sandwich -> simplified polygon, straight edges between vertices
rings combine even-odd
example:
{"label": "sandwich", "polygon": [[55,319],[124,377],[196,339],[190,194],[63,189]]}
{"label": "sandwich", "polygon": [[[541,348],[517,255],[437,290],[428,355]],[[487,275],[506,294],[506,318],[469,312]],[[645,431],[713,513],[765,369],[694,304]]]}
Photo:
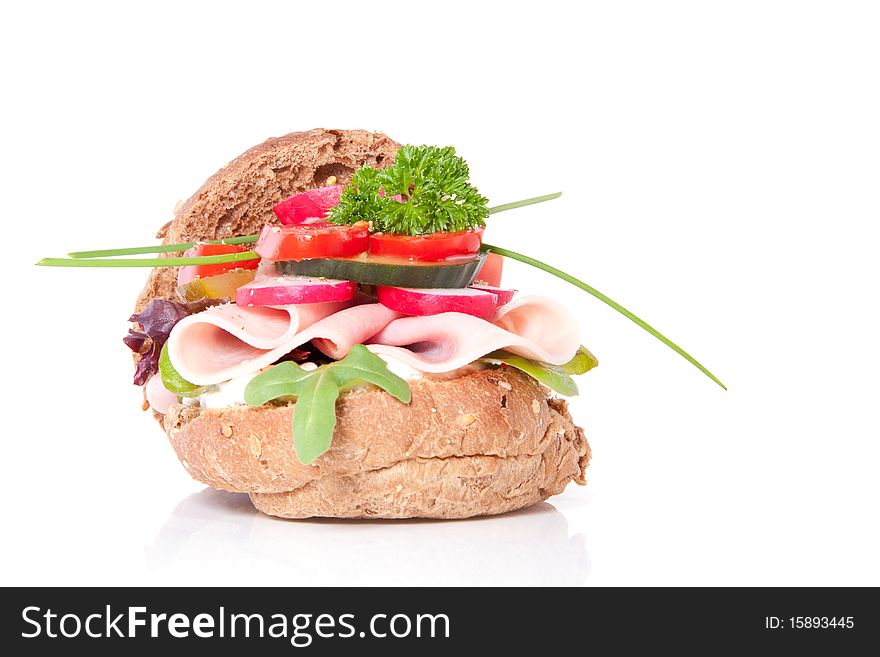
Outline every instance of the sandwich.
{"label": "sandwich", "polygon": [[[491,207],[470,180],[467,163],[450,147],[402,146],[381,133],[320,129],[273,138],[243,153],[210,177],[159,232],[160,246],[73,253],[69,259],[46,259],[39,264],[66,266],[152,266],[124,341],[135,354],[135,383],[144,387],[145,407],[156,416],[182,465],[192,477],[216,489],[247,493],[258,511],[285,518],[462,518],[503,513],[531,506],[563,491],[569,483],[583,484],[592,453],[583,430],[572,420],[565,397],[578,393],[574,377],[591,371],[599,362],[583,344],[575,317],[558,300],[513,289],[502,279],[504,258],[515,258],[568,280],[638,323],[719,382],[693,358],[634,315],[578,279],[516,251],[491,246],[482,240],[487,221],[493,213],[555,198],[557,194]],[[117,259],[117,255],[159,254],[152,258]]]}

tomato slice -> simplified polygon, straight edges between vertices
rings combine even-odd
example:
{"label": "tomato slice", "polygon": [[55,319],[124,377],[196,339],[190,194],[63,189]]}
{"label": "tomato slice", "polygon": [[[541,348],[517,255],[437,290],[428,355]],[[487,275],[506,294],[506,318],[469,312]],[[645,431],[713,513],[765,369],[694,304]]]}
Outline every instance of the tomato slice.
{"label": "tomato slice", "polygon": [[367,251],[369,242],[369,222],[359,222],[352,225],[330,226],[314,226],[292,225],[282,226],[268,225],[264,226],[254,250],[262,257],[272,261],[303,260],[321,258],[351,257]]}
{"label": "tomato slice", "polygon": [[[255,270],[259,263],[258,258],[244,261],[217,264],[197,265],[190,265],[178,268],[178,285],[182,286],[197,278],[206,278],[219,275],[235,269]],[[222,244],[200,244],[184,251],[183,257],[209,256],[248,252],[249,249],[236,245]]]}
{"label": "tomato slice", "polygon": [[483,228],[479,227],[474,229],[449,233],[440,232],[427,235],[420,235],[414,236],[378,233],[371,235],[369,242],[370,253],[374,255],[392,257],[418,261],[436,261],[459,255],[474,255],[479,251],[482,241]]}

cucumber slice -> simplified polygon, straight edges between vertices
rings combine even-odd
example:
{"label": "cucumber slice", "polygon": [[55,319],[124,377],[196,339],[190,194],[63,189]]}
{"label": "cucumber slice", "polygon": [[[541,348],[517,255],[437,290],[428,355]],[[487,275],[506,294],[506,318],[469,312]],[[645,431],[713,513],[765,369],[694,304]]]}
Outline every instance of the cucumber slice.
{"label": "cucumber slice", "polygon": [[409,265],[403,264],[393,264],[361,259],[316,259],[297,261],[284,261],[275,263],[278,272],[285,275],[309,276],[351,281],[367,284],[411,288],[464,288],[471,284],[476,277],[486,257],[486,253],[482,252],[472,260],[456,264],[445,264],[421,263]]}

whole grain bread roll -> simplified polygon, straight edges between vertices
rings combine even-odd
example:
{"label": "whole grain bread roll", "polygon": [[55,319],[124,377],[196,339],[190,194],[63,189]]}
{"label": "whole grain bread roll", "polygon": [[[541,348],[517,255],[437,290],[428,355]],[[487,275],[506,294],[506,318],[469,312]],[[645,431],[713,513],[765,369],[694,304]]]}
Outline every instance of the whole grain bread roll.
{"label": "whole grain bread roll", "polygon": [[[508,512],[534,504],[562,491],[571,480],[582,484],[591,453],[583,431],[573,423],[565,402],[552,396],[549,390],[519,371],[509,368],[470,371],[456,378],[427,378],[411,381],[412,401],[407,406],[379,389],[360,389],[343,394],[337,403],[337,421],[330,450],[307,466],[297,461],[290,427],[297,404],[271,404],[258,407],[237,406],[216,410],[193,405],[173,405],[162,421],[172,446],[191,477],[217,489],[247,493],[259,511],[286,518],[329,517],[362,518],[459,518]],[[271,207],[289,195],[336,181],[346,183],[355,169],[365,163],[380,167],[390,165],[399,145],[384,135],[362,131],[312,130],[269,140],[243,154],[212,176],[158,234],[167,243],[214,239],[254,233],[273,218]],[[175,269],[155,269],[136,304],[139,310],[155,298],[174,298]]]}

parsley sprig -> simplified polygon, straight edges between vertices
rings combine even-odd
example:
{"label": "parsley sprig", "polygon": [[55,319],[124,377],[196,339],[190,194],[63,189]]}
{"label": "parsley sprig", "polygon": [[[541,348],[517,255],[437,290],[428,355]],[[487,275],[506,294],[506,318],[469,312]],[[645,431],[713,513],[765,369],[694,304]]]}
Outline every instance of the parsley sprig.
{"label": "parsley sprig", "polygon": [[335,224],[349,224],[364,220],[372,222],[374,231],[407,235],[421,235],[439,232],[454,232],[485,226],[485,219],[489,214],[487,201],[469,181],[470,174],[468,164],[457,155],[453,147],[419,146],[405,145],[396,153],[394,165],[380,171],[366,165],[356,171],[351,181],[341,195],[339,204],[331,210],[330,219]]}

